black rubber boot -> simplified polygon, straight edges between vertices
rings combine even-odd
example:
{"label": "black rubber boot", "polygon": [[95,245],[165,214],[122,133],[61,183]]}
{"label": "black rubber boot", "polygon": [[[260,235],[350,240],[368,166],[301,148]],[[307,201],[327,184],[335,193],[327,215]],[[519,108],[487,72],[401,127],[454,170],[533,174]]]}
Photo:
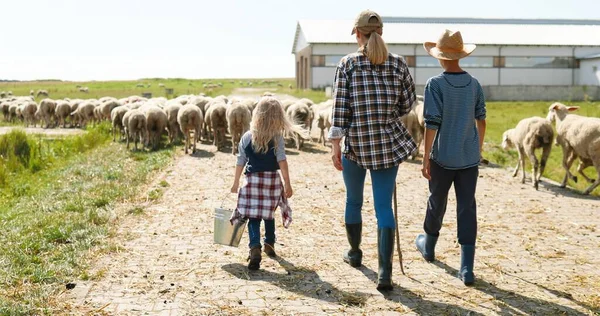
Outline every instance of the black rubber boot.
{"label": "black rubber boot", "polygon": [[416,239],[415,242],[417,248],[422,255],[425,260],[432,263],[435,259],[435,248],[438,238],[427,234],[419,234]]}
{"label": "black rubber boot", "polygon": [[473,271],[475,250],[475,245],[461,245],[461,267],[459,273],[459,277],[465,285],[469,286],[474,284],[474,275]]}
{"label": "black rubber boot", "polygon": [[362,222],[357,224],[346,224],[346,230],[348,241],[350,245],[351,249],[345,252],[343,258],[344,262],[348,263],[353,267],[360,267],[362,263],[362,252],[360,249],[361,238],[362,232]]}
{"label": "black rubber boot", "polygon": [[379,263],[378,280],[377,290],[384,291],[389,291],[393,290],[393,286],[391,278],[392,274],[392,262],[394,243],[395,233],[395,229],[389,228],[378,228],[378,258]]}

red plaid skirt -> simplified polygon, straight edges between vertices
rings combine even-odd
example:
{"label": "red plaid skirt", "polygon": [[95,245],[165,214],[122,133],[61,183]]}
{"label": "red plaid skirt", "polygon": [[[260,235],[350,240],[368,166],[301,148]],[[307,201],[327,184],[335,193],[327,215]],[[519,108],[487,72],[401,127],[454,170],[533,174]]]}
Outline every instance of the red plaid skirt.
{"label": "red plaid skirt", "polygon": [[282,213],[283,225],[286,229],[292,221],[292,211],[285,196],[283,184],[278,171],[269,171],[265,172],[260,172],[250,173],[246,175],[246,182],[239,191],[238,195],[237,208],[233,213],[231,219],[233,225],[239,220],[252,219],[263,219],[270,220],[274,219],[274,213],[278,206]]}

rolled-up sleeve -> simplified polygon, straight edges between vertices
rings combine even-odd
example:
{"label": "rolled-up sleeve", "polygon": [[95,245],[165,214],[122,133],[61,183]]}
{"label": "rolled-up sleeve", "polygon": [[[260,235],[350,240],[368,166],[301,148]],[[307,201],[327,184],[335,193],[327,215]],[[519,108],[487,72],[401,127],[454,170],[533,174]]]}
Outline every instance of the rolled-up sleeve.
{"label": "rolled-up sleeve", "polygon": [[402,116],[408,113],[412,108],[412,106],[416,99],[415,85],[412,77],[406,63],[403,62],[400,67],[401,82],[402,96],[403,96],[400,101],[399,106],[400,115]]}
{"label": "rolled-up sleeve", "polygon": [[333,101],[334,103],[332,109],[332,127],[331,127],[328,135],[329,139],[338,139],[343,137],[350,124],[352,114],[351,111],[349,99],[349,84],[345,64],[346,60],[344,58],[337,67],[334,82]]}
{"label": "rolled-up sleeve", "polygon": [[280,162],[286,160],[285,145],[285,141],[282,135],[280,135],[277,140],[277,146],[275,149],[275,153],[277,161],[278,162]]}
{"label": "rolled-up sleeve", "polygon": [[424,115],[425,127],[429,129],[436,130],[441,126],[442,118],[442,102],[441,93],[438,87],[431,80],[426,83],[424,91]]}
{"label": "rolled-up sleeve", "polygon": [[485,97],[481,86],[478,82],[477,86],[478,88],[478,94],[477,101],[475,109],[475,119],[478,120],[482,120],[486,119],[486,112]]}

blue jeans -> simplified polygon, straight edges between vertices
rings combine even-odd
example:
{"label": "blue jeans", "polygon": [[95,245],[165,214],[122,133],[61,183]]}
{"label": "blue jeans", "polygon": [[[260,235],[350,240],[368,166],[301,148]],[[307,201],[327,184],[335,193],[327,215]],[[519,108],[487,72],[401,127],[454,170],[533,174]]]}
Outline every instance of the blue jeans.
{"label": "blue jeans", "polygon": [[478,168],[477,166],[466,169],[458,170],[448,170],[440,166],[435,162],[430,160],[430,169],[431,179],[429,182],[429,187],[430,195],[428,199],[426,217],[424,223],[424,229],[427,234],[438,237],[442,227],[443,219],[446,211],[449,189],[453,184],[455,190],[457,205],[457,233],[459,245],[475,245],[477,233],[477,209],[475,197],[478,174]]}
{"label": "blue jeans", "polygon": [[[260,233],[261,219],[248,219],[248,230],[250,242],[249,243],[249,248],[251,249],[261,247]],[[275,219],[271,220],[264,220],[265,226],[265,235],[264,242],[269,244],[273,246],[276,240],[275,233]]]}
{"label": "blue jeans", "polygon": [[[370,170],[374,200],[375,211],[378,228],[396,228],[392,208],[392,198],[395,186],[395,182],[398,170],[398,165],[392,168],[377,170]],[[363,201],[364,184],[367,170],[362,168],[355,163],[342,157],[343,172],[342,172],[347,194],[346,195],[345,224],[355,224],[362,223],[362,217],[361,213]]]}

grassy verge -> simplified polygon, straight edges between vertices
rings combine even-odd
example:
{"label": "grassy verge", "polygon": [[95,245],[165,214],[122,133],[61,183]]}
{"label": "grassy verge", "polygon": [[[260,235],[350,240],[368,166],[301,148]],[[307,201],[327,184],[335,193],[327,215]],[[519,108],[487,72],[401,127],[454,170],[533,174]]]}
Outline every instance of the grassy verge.
{"label": "grassy verge", "polygon": [[30,144],[30,157],[28,161],[3,156],[5,181],[0,186],[0,221],[3,228],[0,234],[0,315],[39,314],[53,314],[51,297],[65,289],[65,284],[78,278],[87,279],[85,255],[90,248],[97,247],[101,250],[110,250],[110,246],[104,243],[104,239],[110,234],[112,223],[116,216],[113,207],[118,203],[133,197],[152,174],[166,165],[175,153],[172,148],[154,152],[142,152],[132,153],[126,150],[123,145],[110,142],[110,137],[104,125],[83,135],[38,144],[38,140],[14,133],[5,136],[20,144]]}
{"label": "grassy verge", "polygon": [[[489,102],[487,105],[487,114],[486,147],[483,156],[490,161],[505,167],[509,167],[514,168],[517,163],[518,156],[515,150],[506,151],[501,148],[502,136],[503,132],[510,128],[514,128],[521,119],[534,116],[546,117],[551,102]],[[562,149],[558,146],[553,146],[544,176],[555,181],[561,182],[565,173],[562,167]],[[575,114],[592,117],[600,117],[600,102],[570,102],[567,104],[572,105],[580,106],[580,108]],[[577,184],[571,181],[567,185],[581,191],[590,186],[581,176]],[[594,167],[590,167],[585,170],[585,174],[594,179],[597,177]],[[531,168],[528,159],[526,161],[526,169],[529,177]],[[600,188],[598,188],[592,193],[600,197]],[[572,171],[576,171],[577,162],[572,165]]]}

